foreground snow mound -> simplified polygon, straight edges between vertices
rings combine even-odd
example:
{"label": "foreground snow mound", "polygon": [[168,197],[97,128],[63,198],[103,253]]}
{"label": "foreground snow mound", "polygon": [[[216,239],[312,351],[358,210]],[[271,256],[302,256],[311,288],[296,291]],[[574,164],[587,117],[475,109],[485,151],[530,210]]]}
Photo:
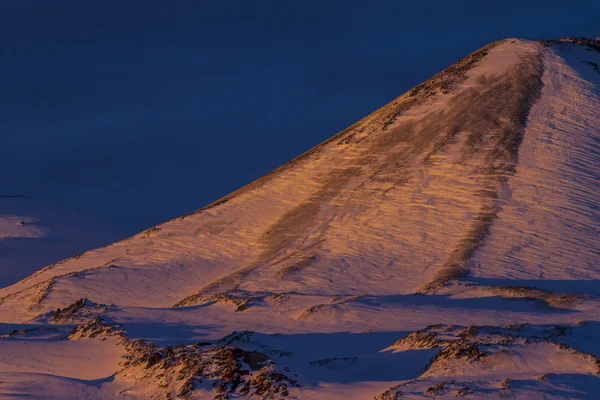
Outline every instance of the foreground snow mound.
{"label": "foreground snow mound", "polygon": [[[536,42],[513,39],[493,43],[472,54],[317,147],[266,176],[204,208],[108,246],[86,252],[48,266],[0,292],[0,345],[7,356],[0,363],[0,395],[45,398],[144,398],[379,399],[449,397],[592,398],[599,388],[600,316],[600,200],[600,41],[569,38],[559,41]],[[19,226],[16,212],[0,228],[31,238],[48,234],[31,219]],[[73,357],[75,369],[64,366]],[[88,352],[77,353],[84,342]]]}

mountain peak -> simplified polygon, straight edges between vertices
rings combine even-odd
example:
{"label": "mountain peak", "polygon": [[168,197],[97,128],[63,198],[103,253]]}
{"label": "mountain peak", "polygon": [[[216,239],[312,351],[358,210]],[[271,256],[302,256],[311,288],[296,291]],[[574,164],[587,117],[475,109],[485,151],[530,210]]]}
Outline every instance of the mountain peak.
{"label": "mountain peak", "polygon": [[[557,41],[502,40],[483,47],[282,167],[196,212],[171,220],[130,238],[53,264],[0,292],[0,320],[20,326],[10,337],[29,338],[9,347],[11,357],[59,338],[77,324],[64,343],[63,364],[56,362],[52,374],[74,383],[72,398],[91,388],[80,381],[112,375],[115,380],[99,389],[97,396],[111,398],[117,393],[138,397],[225,398],[231,395],[264,398],[367,398],[394,399],[406,393],[414,398],[471,394],[483,399],[509,392],[526,399],[544,392],[560,398],[566,390],[588,390],[600,353],[593,337],[598,334],[600,229],[598,168],[600,149],[600,54],[586,50],[598,45],[598,39],[564,38]],[[63,366],[81,352],[102,364],[86,377]],[[80,360],[77,368],[86,369],[90,363]],[[39,373],[33,366],[22,374]]]}

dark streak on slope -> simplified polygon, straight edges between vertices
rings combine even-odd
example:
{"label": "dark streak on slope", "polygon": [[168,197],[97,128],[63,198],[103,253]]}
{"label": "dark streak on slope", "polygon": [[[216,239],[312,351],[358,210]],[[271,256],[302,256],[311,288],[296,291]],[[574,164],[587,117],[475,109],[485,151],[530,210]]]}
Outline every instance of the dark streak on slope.
{"label": "dark streak on slope", "polygon": [[[486,164],[480,173],[486,178],[486,189],[481,192],[484,204],[479,214],[467,234],[437,275],[436,279],[421,290],[425,293],[431,293],[451,279],[463,277],[469,273],[468,261],[489,234],[491,226],[501,208],[498,201],[498,189],[508,183],[509,177],[515,173],[518,160],[518,150],[522,140],[528,116],[532,106],[541,94],[543,66],[541,54],[526,55],[517,66],[506,74],[492,79],[483,92],[481,87],[467,90],[453,99],[453,107],[462,112],[449,120],[448,134],[453,135],[457,132],[467,130],[471,132],[463,151],[463,161],[483,150]],[[443,138],[446,143],[453,139]]]}
{"label": "dark streak on slope", "polygon": [[202,208],[180,217],[182,219],[225,203],[231,199],[262,185],[278,174],[296,166],[310,157],[317,156],[328,145],[332,143],[345,144],[351,143],[355,134],[375,126],[384,131],[396,118],[409,109],[424,102],[429,98],[438,93],[449,93],[465,80],[467,72],[486,56],[490,50],[502,43],[504,41],[498,41],[489,44],[457,62],[428,80],[347,128],[306,152],[264,176]]}
{"label": "dark streak on slope", "polygon": [[[258,268],[268,263],[277,261],[277,257],[286,256],[285,250],[309,231],[317,231],[326,229],[327,222],[315,223],[315,217],[319,212],[323,204],[329,202],[348,182],[354,176],[360,173],[358,169],[350,167],[340,169],[335,172],[323,177],[321,187],[310,199],[287,212],[279,220],[269,227],[261,239],[263,250],[255,262],[248,266],[224,277],[204,287],[197,293],[187,297],[177,303],[174,307],[189,305],[208,295],[237,290],[242,279]],[[310,249],[321,243],[320,234],[303,245],[304,249]],[[295,264],[299,269],[305,263],[301,260]],[[283,273],[281,277],[287,274]]]}
{"label": "dark streak on slope", "polygon": [[[423,152],[429,148],[433,139],[444,131],[445,118],[439,118],[438,123],[430,123],[431,118],[426,119],[424,128],[417,129],[414,123],[404,123],[398,128],[388,129],[395,119],[408,109],[424,103],[433,96],[439,93],[448,94],[467,78],[467,72],[488,54],[489,50],[502,42],[495,42],[466,57],[422,84],[345,130],[304,154],[254,182],[192,214],[214,207],[227,201],[236,196],[259,186],[277,174],[321,152],[325,146],[335,141],[339,144],[356,144],[359,156],[350,160],[340,160],[340,167],[327,175],[322,176],[318,189],[309,199],[286,213],[266,231],[262,238],[263,250],[254,263],[208,284],[195,294],[187,297],[175,304],[175,306],[189,305],[208,295],[237,290],[242,279],[260,267],[268,263],[278,264],[288,257],[292,262],[283,266],[275,276],[280,280],[309,265],[316,257],[315,251],[330,221],[314,221],[322,206],[338,196],[348,187],[351,180],[356,179],[360,182],[359,187],[372,180],[387,181],[395,185],[405,185],[409,180],[409,173],[398,174],[399,171],[406,170],[409,163],[417,161]],[[296,243],[302,251],[313,249],[307,253],[291,258],[287,248]],[[363,165],[376,165],[376,174],[372,176],[364,176]],[[366,127],[370,130],[369,134],[364,140],[354,141],[353,137],[358,131],[363,132]],[[305,243],[298,243],[300,239],[306,238],[308,232],[317,234]],[[408,144],[408,150],[396,148]],[[383,159],[377,155],[384,155]]]}
{"label": "dark streak on slope", "polygon": [[[305,202],[290,210],[268,229],[262,238],[263,250],[255,262],[206,286],[196,293],[178,302],[177,306],[194,304],[198,299],[205,296],[239,289],[242,280],[262,266],[281,264],[280,272],[274,278],[285,279],[293,272],[306,268],[318,255],[317,251],[332,218],[320,220],[318,215],[323,205],[338,201],[352,201],[351,191],[373,181],[386,184],[391,188],[403,186],[412,180],[415,167],[423,168],[433,165],[433,156],[444,153],[449,145],[457,143],[459,135],[467,135],[460,149],[461,158],[459,163],[471,169],[474,178],[482,182],[482,189],[473,195],[480,197],[481,205],[479,213],[461,241],[440,269],[434,281],[424,287],[422,292],[431,292],[451,279],[462,277],[469,273],[468,261],[483,242],[500,209],[498,191],[515,171],[519,148],[530,109],[540,93],[542,69],[541,52],[535,52],[522,57],[521,61],[502,75],[478,78],[476,87],[466,89],[454,96],[445,110],[429,114],[417,121],[408,121],[386,130],[387,126],[355,143],[354,156],[341,159],[337,169],[323,176],[316,192]],[[430,97],[434,89],[429,84],[412,91],[408,98],[409,104],[413,95]],[[451,66],[448,70],[455,84],[466,75],[466,69]],[[469,68],[486,53],[486,49],[458,64]],[[431,82],[437,82],[439,91],[449,90],[448,80],[438,77]],[[380,187],[365,190],[372,196],[385,195],[386,191]],[[378,115],[398,115],[389,111],[400,102],[379,110]],[[364,174],[365,168],[376,173]],[[482,168],[479,160],[484,160],[485,164]]]}
{"label": "dark streak on slope", "polygon": [[[408,109],[424,103],[438,93],[449,93],[457,87],[466,79],[467,72],[488,54],[489,50],[503,42],[499,41],[488,45],[459,61],[427,81],[319,145],[279,168],[215,202],[188,215],[195,214],[222,204],[237,196],[260,186],[278,174],[295,167],[309,159],[316,160],[320,157],[322,150],[331,144],[352,136],[358,131],[368,130],[367,138],[379,137],[378,143],[388,156],[378,171],[393,170],[406,164],[405,157],[389,153],[386,142],[395,138],[386,136],[396,128],[388,129],[395,119]],[[323,177],[320,187],[312,197],[300,206],[289,211],[269,229],[269,234],[264,236],[263,243],[265,248],[255,263],[219,280],[205,289],[227,286],[235,288],[235,282],[268,261],[277,263],[278,251],[299,238],[308,229],[315,229],[310,220],[319,212],[321,205],[336,196],[336,189],[342,187],[350,180],[361,175],[361,163],[380,163],[381,160],[370,158],[369,152],[376,149],[371,144],[357,150],[362,153],[358,159],[349,163],[342,162],[338,171]],[[316,254],[309,254],[291,265],[282,266],[282,273],[277,275],[281,279],[308,264],[303,260],[312,258]],[[407,178],[393,174],[392,183],[397,184],[406,184]],[[64,261],[40,270],[28,280],[50,270]],[[317,227],[322,234],[327,227],[327,221]],[[305,245],[312,248],[319,239]],[[151,233],[159,228],[154,227],[147,231]],[[374,177],[360,177],[365,181]],[[380,175],[377,179],[386,179]]]}
{"label": "dark streak on slope", "polygon": [[288,278],[289,276],[302,270],[313,263],[318,261],[319,258],[316,254],[311,256],[305,256],[298,259],[293,263],[279,270],[276,275],[278,279],[282,280]]}

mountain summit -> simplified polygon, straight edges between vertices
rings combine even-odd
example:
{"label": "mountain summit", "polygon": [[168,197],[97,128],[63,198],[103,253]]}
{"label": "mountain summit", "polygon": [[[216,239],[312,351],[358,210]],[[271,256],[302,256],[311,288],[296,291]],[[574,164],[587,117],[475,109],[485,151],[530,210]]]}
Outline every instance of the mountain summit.
{"label": "mountain summit", "polygon": [[130,238],[53,264],[0,291],[1,360],[0,397],[17,394],[43,398],[148,398],[381,399],[471,396],[475,398],[593,398],[600,386],[600,199],[600,39],[567,38],[556,41],[503,40],[489,44],[282,167],[200,210],[155,227]]}

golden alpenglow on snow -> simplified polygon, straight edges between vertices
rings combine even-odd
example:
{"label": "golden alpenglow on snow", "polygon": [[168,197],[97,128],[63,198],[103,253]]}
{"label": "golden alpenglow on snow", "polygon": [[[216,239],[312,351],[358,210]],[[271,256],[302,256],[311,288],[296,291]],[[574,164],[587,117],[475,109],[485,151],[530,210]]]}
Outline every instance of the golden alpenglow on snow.
{"label": "golden alpenglow on snow", "polygon": [[[0,290],[0,398],[181,399],[365,399],[488,398],[547,399],[595,398],[600,388],[600,39],[568,38],[554,41],[502,40],[483,47],[318,146],[250,184],[197,211],[153,227],[130,238],[65,259]],[[43,241],[48,230],[30,224],[31,215],[0,217],[0,240],[17,232]],[[22,220],[27,230],[14,228]]]}

